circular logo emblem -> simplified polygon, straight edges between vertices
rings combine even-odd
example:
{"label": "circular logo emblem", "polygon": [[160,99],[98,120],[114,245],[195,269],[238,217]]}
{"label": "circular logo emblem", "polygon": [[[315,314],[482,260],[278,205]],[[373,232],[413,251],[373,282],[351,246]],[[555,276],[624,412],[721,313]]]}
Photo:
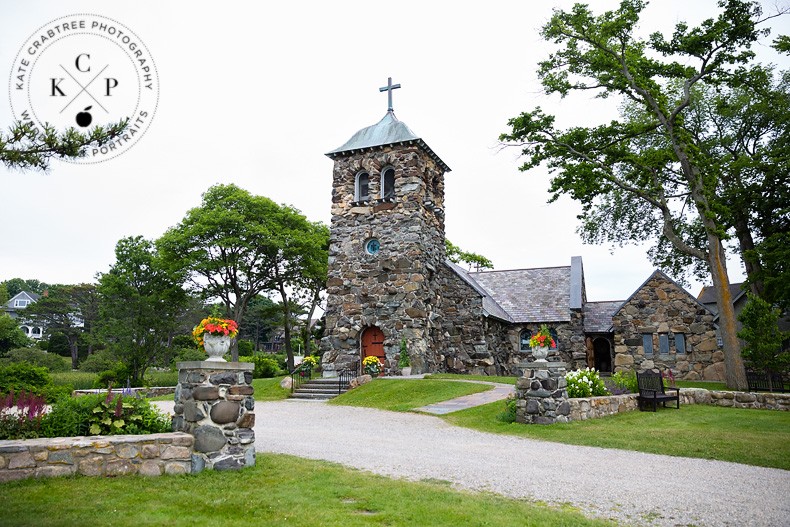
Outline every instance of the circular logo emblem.
{"label": "circular logo emblem", "polygon": [[14,118],[25,123],[32,123],[40,132],[47,123],[60,132],[72,127],[83,133],[96,126],[102,126],[128,119],[127,129],[110,144],[89,147],[85,156],[68,160],[74,163],[95,163],[108,160],[130,149],[144,134],[150,125],[157,107],[159,91],[159,79],[152,57],[140,38],[126,26],[114,20],[97,15],[79,14],[59,18],[37,29],[20,49],[14,62],[9,81],[9,95]]}

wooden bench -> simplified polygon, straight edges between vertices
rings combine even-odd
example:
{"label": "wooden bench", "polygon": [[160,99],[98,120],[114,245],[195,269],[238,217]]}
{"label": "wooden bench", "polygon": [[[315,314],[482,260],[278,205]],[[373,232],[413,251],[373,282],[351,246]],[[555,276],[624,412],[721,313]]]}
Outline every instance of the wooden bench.
{"label": "wooden bench", "polygon": [[[677,404],[677,409],[679,409],[679,389],[675,388],[665,388],[662,377],[659,373],[648,370],[646,372],[636,372],[639,394],[637,398],[640,411],[644,411],[645,403],[652,403],[653,412],[656,412],[658,403],[661,402],[665,408],[668,401],[675,401]],[[674,391],[674,394],[666,392]]]}
{"label": "wooden bench", "polygon": [[766,391],[771,391],[771,387],[774,392],[785,393],[789,391],[789,390],[785,388],[783,376],[779,373],[771,373],[771,385],[769,388],[768,378],[768,374],[764,372],[748,371],[747,369],[746,374],[749,392]]}

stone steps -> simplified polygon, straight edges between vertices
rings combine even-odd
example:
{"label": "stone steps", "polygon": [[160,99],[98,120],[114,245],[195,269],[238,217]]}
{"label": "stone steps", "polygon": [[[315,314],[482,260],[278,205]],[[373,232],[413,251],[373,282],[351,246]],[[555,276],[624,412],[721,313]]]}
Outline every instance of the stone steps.
{"label": "stone steps", "polygon": [[291,394],[290,397],[296,399],[323,400],[328,400],[338,396],[339,393],[344,393],[348,390],[339,391],[339,383],[337,379],[327,378],[319,378],[304,383]]}

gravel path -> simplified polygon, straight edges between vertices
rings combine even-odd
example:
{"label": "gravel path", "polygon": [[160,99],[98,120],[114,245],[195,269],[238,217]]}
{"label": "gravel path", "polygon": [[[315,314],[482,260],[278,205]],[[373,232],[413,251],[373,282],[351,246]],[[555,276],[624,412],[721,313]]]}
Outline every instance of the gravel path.
{"label": "gravel path", "polygon": [[461,488],[490,491],[515,498],[528,498],[554,503],[571,503],[591,515],[612,518],[638,525],[675,526],[790,526],[790,472],[717,461],[671,457],[625,451],[568,445],[483,433],[449,425],[437,417],[353,407],[332,406],[317,402],[280,401],[256,403],[256,451],[280,453],[330,461],[388,476],[415,479],[432,478],[451,481]]}

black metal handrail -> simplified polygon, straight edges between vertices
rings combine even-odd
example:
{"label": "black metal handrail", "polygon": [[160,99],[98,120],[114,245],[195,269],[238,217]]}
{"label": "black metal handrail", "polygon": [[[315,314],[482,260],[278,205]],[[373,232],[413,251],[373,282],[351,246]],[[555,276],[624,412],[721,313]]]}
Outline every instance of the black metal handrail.
{"label": "black metal handrail", "polygon": [[312,368],[302,363],[290,372],[291,381],[291,393],[293,393],[296,388],[300,387],[306,376],[308,382],[312,375]]}
{"label": "black metal handrail", "polygon": [[345,368],[339,372],[338,377],[338,395],[342,394],[344,389],[348,390],[351,380],[357,376],[356,373],[357,373],[356,368]]}

